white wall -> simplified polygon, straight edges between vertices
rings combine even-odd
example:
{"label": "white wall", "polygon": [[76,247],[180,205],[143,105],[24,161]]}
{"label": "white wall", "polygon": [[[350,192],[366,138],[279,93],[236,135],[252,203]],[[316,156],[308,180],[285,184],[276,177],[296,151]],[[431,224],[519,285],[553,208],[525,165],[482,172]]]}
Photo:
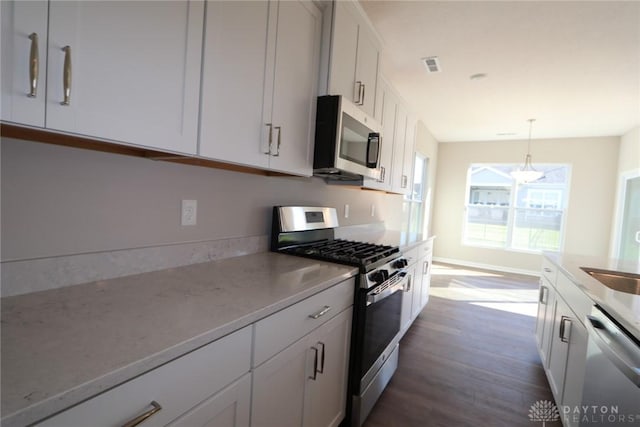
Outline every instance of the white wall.
{"label": "white wall", "polygon": [[[339,218],[342,226],[385,221],[390,228],[398,228],[401,223],[402,196],[329,185],[319,178],[268,177],[200,167],[183,165],[99,152],[3,138],[1,142],[1,211],[2,261],[16,260],[228,238],[265,235],[269,233],[272,205],[285,204],[335,206],[341,211],[345,203],[350,203],[350,219]],[[180,226],[180,208],[182,199],[198,200],[197,226]],[[375,217],[370,216],[370,204],[375,204]]]}
{"label": "white wall", "polygon": [[612,222],[609,255],[615,258],[618,244],[618,235],[622,219],[621,205],[622,187],[626,185],[624,181],[624,177],[631,176],[640,176],[640,127],[636,127],[621,137],[617,173],[617,180],[615,207],[615,214]]}
{"label": "white wall", "polygon": [[[603,137],[599,138],[576,138],[532,141],[531,152],[534,163],[565,163],[571,165],[571,182],[566,221],[564,252],[607,257],[614,200],[620,137]],[[437,174],[438,190],[435,195],[434,204],[433,232],[438,238],[434,251],[434,257],[472,264],[480,264],[518,270],[539,271],[541,259],[540,255],[496,249],[487,249],[462,245],[466,178],[467,169],[471,163],[522,163],[526,149],[526,141],[494,141],[490,142],[456,143],[444,143],[439,145]]]}
{"label": "white wall", "polygon": [[416,135],[416,151],[425,156],[428,160],[427,192],[425,194],[425,207],[427,210],[425,213],[424,235],[433,235],[432,217],[434,209],[430,209],[437,185],[436,181],[437,171],[438,143],[422,121],[418,121]]}

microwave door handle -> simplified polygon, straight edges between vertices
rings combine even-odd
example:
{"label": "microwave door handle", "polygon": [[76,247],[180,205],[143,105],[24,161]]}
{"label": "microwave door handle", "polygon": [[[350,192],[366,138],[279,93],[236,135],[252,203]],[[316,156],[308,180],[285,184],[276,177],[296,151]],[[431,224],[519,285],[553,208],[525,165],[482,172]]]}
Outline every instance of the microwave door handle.
{"label": "microwave door handle", "polygon": [[[367,168],[376,168],[378,167],[380,152],[380,133],[370,133],[367,140],[366,158]],[[376,149],[376,157],[374,162],[370,163],[369,161],[372,145],[375,142],[377,146]]]}

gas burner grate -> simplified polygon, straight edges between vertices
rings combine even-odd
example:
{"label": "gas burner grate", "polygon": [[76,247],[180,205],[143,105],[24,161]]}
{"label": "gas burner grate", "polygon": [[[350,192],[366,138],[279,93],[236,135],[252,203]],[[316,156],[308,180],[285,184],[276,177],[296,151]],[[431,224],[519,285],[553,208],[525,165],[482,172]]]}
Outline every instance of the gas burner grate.
{"label": "gas burner grate", "polygon": [[377,261],[388,257],[399,252],[399,247],[381,245],[338,239],[333,240],[324,241],[298,246],[288,248],[283,251],[286,253],[350,265],[365,267]]}

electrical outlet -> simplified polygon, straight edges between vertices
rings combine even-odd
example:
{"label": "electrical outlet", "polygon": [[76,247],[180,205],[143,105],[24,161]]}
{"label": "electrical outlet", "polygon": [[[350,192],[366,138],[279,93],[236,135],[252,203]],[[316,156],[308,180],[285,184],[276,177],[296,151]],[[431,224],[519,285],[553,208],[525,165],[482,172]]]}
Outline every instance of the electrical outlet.
{"label": "electrical outlet", "polygon": [[197,219],[197,200],[182,200],[181,221],[182,226],[192,225],[196,225]]}
{"label": "electrical outlet", "polygon": [[375,204],[372,203],[370,207],[370,216],[373,217],[375,216]]}
{"label": "electrical outlet", "polygon": [[350,208],[349,204],[345,204],[344,207],[344,218],[349,218]]}

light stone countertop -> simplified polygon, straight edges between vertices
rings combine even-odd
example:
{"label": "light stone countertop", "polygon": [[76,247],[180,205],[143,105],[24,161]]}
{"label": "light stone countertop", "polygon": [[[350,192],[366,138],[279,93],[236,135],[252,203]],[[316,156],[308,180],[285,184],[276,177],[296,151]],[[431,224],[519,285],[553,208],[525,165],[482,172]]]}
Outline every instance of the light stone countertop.
{"label": "light stone countertop", "polygon": [[417,245],[424,242],[435,238],[435,236],[427,236],[417,233],[410,233],[403,231],[380,229],[356,229],[352,228],[347,232],[337,232],[336,237],[350,240],[361,241],[378,244],[394,246],[398,246],[401,251],[406,251],[411,249]]}
{"label": "light stone countertop", "polygon": [[547,252],[544,256],[556,265],[593,301],[598,304],[628,330],[636,339],[640,340],[640,296],[614,290],[609,288],[586,273],[579,267],[588,267],[606,270],[640,274],[640,264],[633,262],[623,262],[613,259]]}
{"label": "light stone countertop", "polygon": [[28,294],[1,299],[1,358],[1,406],[3,427],[22,426],[36,421],[97,394],[243,327],[355,275],[357,268],[268,252],[256,254]]}

